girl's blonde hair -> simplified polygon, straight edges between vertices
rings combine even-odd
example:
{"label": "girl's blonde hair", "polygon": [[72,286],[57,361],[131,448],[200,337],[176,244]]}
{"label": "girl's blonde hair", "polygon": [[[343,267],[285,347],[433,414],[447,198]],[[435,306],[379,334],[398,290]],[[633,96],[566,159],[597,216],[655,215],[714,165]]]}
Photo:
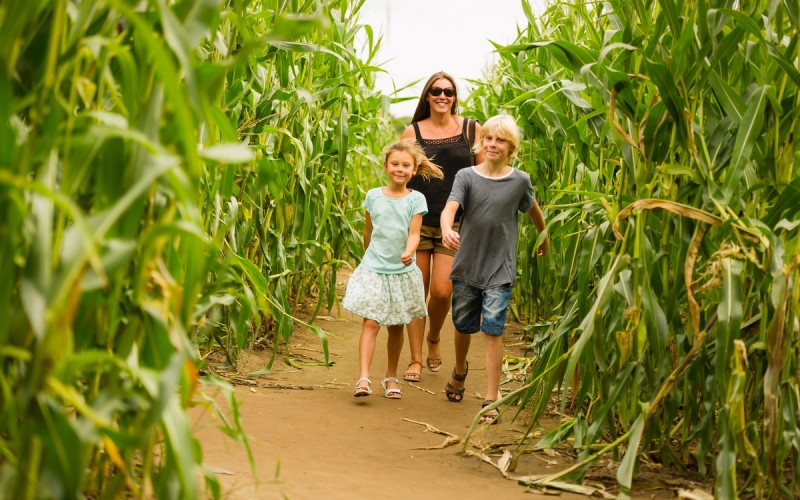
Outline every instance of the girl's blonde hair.
{"label": "girl's blonde hair", "polygon": [[417,169],[416,176],[420,176],[427,181],[431,178],[443,179],[444,175],[442,169],[427,158],[421,146],[413,140],[409,139],[404,139],[396,143],[390,145],[385,148],[383,152],[385,166],[391,153],[396,152],[406,152],[411,156]]}
{"label": "girl's blonde hair", "polygon": [[490,118],[482,125],[476,153],[483,152],[483,141],[486,136],[490,134],[505,139],[509,144],[509,162],[516,158],[520,145],[521,140],[519,128],[514,118],[509,115],[504,114],[494,116]]}

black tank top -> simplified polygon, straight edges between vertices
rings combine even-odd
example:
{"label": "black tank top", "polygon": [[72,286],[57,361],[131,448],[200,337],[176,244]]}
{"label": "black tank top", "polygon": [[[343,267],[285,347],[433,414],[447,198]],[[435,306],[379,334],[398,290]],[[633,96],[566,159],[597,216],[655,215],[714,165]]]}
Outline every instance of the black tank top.
{"label": "black tank top", "polygon": [[[449,138],[439,139],[422,139],[417,122],[412,123],[416,136],[416,140],[422,147],[427,157],[443,169],[444,176],[442,180],[433,178],[428,181],[416,176],[409,182],[408,187],[420,192],[425,196],[428,207],[428,212],[423,218],[423,225],[439,227],[440,216],[451,190],[456,174],[460,169],[471,166],[473,162],[471,151],[471,145],[467,143],[466,134],[469,119],[464,118],[462,129],[463,133]],[[459,221],[461,209],[455,219]]]}

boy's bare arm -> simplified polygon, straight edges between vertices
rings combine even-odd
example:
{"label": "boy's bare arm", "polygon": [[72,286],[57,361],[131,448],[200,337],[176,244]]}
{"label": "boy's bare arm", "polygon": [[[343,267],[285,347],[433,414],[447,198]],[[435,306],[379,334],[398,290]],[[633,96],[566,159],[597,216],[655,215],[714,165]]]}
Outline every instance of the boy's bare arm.
{"label": "boy's bare arm", "polygon": [[401,255],[401,261],[406,267],[412,263],[413,256],[417,249],[420,239],[420,233],[422,222],[422,214],[415,214],[412,218],[410,226],[409,233],[405,249]]}
{"label": "boy's bare arm", "polygon": [[[527,213],[531,221],[539,233],[545,231],[546,227],[543,214],[537,202],[536,201]],[[537,250],[537,255],[545,255],[549,247],[549,235],[546,235],[544,240]]]}
{"label": "boy's bare arm", "polygon": [[457,201],[451,201],[453,200],[447,202],[440,216],[440,226],[442,234],[442,241],[444,246],[452,250],[458,250],[460,243],[460,237],[458,233],[452,229],[456,213],[460,205]]}

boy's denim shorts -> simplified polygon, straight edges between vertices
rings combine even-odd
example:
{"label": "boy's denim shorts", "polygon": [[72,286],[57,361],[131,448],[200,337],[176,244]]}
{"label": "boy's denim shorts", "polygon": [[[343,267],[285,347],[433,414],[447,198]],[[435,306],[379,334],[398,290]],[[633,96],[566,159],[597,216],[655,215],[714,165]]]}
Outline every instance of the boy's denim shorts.
{"label": "boy's denim shorts", "polygon": [[457,280],[453,280],[452,307],[452,317],[455,328],[459,333],[472,334],[481,331],[487,334],[497,336],[503,333],[509,301],[511,296],[512,289],[511,285],[502,285],[498,287],[487,289],[481,289]]}

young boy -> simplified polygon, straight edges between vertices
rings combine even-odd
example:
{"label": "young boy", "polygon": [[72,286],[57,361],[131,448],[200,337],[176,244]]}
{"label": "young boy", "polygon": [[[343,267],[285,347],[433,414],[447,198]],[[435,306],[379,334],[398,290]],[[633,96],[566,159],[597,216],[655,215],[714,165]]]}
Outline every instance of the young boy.
{"label": "young boy", "polygon": [[[458,172],[440,220],[443,245],[456,251],[450,278],[453,282],[452,315],[455,328],[455,349],[456,363],[446,388],[446,396],[451,402],[463,401],[464,384],[468,371],[467,357],[472,334],[483,330],[486,340],[487,389],[483,408],[499,399],[499,385],[503,356],[502,336],[509,300],[516,276],[516,255],[518,235],[517,212],[525,212],[539,232],[545,231],[544,215],[534,198],[529,174],[507,166],[516,156],[520,145],[520,133],[514,119],[506,114],[489,118],[480,131],[479,151],[484,154],[484,161],[474,167],[462,169]],[[459,233],[452,230],[454,217],[460,205],[464,209]],[[495,423],[500,414],[494,409],[481,415],[481,422]],[[536,251],[540,256],[545,254],[549,246],[548,236]]]}

